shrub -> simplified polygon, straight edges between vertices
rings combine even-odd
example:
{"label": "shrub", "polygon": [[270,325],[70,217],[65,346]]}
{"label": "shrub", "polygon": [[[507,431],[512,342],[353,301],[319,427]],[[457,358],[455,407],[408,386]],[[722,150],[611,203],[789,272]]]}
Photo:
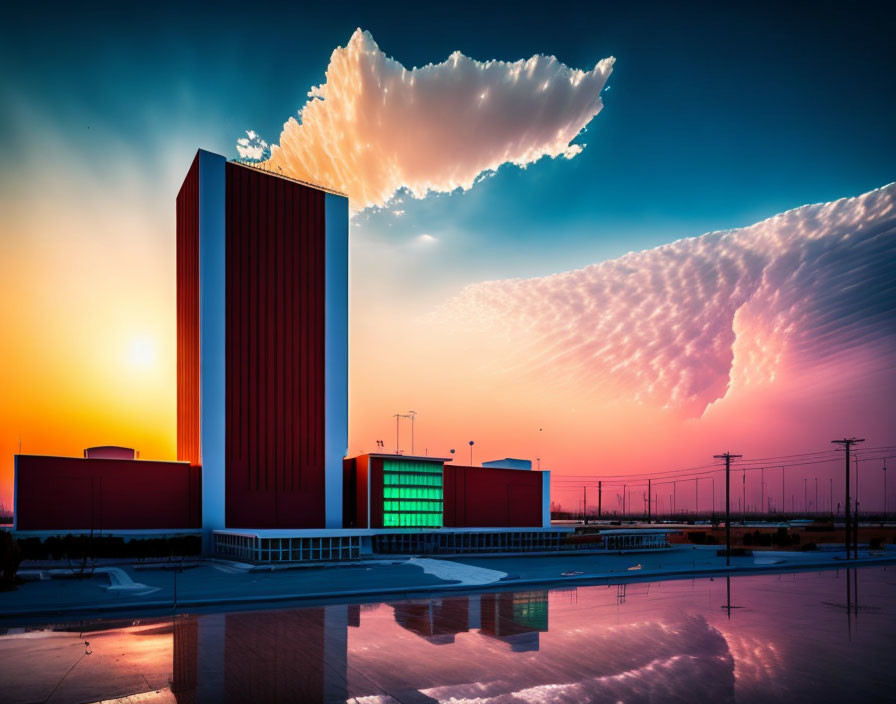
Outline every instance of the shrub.
{"label": "shrub", "polygon": [[198,555],[201,551],[201,538],[195,535],[179,536],[167,538],[137,538],[126,541],[122,537],[73,535],[51,536],[42,541],[38,538],[30,538],[22,540],[22,554],[25,559],[63,559],[76,560],[104,558],[150,558]]}
{"label": "shrub", "polygon": [[14,587],[16,574],[21,561],[21,552],[17,543],[9,532],[5,531],[0,531],[0,589],[8,589]]}

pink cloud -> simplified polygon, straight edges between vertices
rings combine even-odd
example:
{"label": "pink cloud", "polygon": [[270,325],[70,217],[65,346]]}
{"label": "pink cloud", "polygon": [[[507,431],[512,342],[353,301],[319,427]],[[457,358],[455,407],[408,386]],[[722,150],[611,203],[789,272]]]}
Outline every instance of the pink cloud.
{"label": "pink cloud", "polygon": [[896,184],[857,197],[795,209],[748,227],[695,237],[573,271],[540,278],[493,281],[469,286],[435,315],[440,325],[452,325],[468,339],[471,335],[504,340],[506,353],[494,362],[494,375],[526,375],[556,388],[590,389],[605,398],[639,402],[672,409],[687,416],[701,416],[707,407],[734,392],[772,384],[782,372],[805,375],[808,369],[827,369],[864,348],[874,351],[875,366],[896,363],[896,286],[891,273],[896,254]]}

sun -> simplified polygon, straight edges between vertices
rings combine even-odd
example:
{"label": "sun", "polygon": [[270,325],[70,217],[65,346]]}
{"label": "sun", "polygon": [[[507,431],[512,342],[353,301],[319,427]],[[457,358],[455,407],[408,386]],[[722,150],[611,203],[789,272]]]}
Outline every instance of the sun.
{"label": "sun", "polygon": [[141,369],[146,369],[154,365],[156,358],[156,344],[152,339],[145,337],[135,337],[130,340],[128,347],[128,358],[129,364],[133,367]]}

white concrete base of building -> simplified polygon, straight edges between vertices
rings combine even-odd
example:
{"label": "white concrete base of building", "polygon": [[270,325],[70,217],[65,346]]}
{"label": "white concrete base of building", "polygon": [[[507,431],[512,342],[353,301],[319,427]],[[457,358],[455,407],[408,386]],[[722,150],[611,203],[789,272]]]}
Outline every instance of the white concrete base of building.
{"label": "white concrete base of building", "polygon": [[350,560],[373,554],[422,554],[513,553],[558,550],[565,546],[565,538],[574,532],[573,528],[554,527],[550,528],[450,528],[428,529],[382,529],[258,530],[232,529],[213,531],[214,556],[256,562],[293,562]]}

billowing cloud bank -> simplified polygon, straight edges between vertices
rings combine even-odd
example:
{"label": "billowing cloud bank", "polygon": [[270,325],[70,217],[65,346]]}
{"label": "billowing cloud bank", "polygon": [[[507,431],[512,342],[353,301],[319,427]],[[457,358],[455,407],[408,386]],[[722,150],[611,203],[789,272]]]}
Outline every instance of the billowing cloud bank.
{"label": "billowing cloud bank", "polygon": [[603,59],[590,72],[569,68],[555,58],[540,55],[514,62],[472,60],[457,51],[442,63],[409,70],[380,51],[372,36],[358,29],[345,47],[333,51],[324,84],[313,88],[298,120],[291,117],[282,130],[279,145],[272,146],[267,166],[294,177],[342,190],[349,195],[353,211],[387,202],[398,189],[406,188],[419,198],[431,191],[447,193],[457,188],[469,189],[480,175],[509,162],[523,167],[545,156],[571,158],[581,151],[581,146],[570,143],[602,108],[600,94],[612,70],[614,58]]}
{"label": "billowing cloud bank", "polygon": [[504,339],[507,352],[495,372],[537,375],[540,380],[601,391],[604,396],[657,404],[696,416],[733,389],[772,383],[783,371],[791,374],[826,365],[833,370],[841,359],[864,349],[875,364],[896,364],[896,184],[854,198],[798,208],[745,228],[696,237],[574,271],[535,279],[494,281],[470,286],[438,313],[439,326],[451,325],[467,339],[472,335]]}

